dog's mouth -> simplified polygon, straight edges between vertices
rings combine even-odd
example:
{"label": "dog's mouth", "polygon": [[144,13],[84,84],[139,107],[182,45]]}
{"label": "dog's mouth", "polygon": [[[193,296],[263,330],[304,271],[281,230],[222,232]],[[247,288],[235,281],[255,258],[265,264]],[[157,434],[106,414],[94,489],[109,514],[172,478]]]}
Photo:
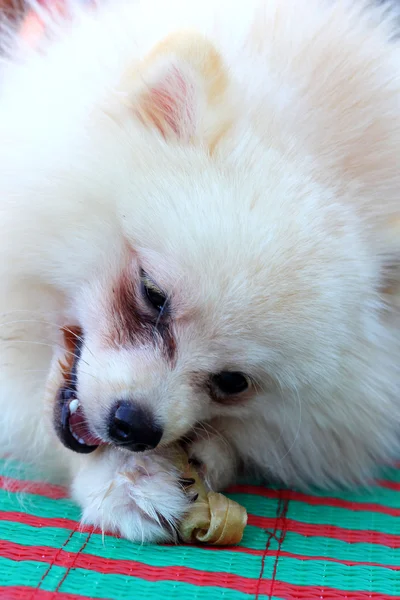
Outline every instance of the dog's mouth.
{"label": "dog's mouth", "polygon": [[80,329],[70,327],[64,329],[64,337],[67,351],[65,361],[59,365],[62,371],[64,383],[58,390],[55,401],[54,414],[54,426],[58,436],[63,445],[74,452],[85,454],[91,453],[105,442],[91,431],[82,406],[79,401],[76,389],[77,381],[76,373],[78,361],[80,357],[82,341],[82,333]]}
{"label": "dog's mouth", "polygon": [[60,441],[69,449],[76,452],[86,454],[90,453],[97,449],[99,445],[103,444],[102,440],[90,431],[88,424],[81,405],[72,390],[68,388],[63,387],[58,391],[56,406],[56,428]]}

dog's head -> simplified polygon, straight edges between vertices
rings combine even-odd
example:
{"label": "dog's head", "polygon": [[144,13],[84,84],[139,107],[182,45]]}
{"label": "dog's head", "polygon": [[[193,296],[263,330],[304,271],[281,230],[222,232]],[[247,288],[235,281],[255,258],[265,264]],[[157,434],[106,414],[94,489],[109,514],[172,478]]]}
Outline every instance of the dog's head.
{"label": "dog's head", "polygon": [[55,419],[63,443],[79,452],[88,452],[101,443],[110,443],[138,452],[171,442],[188,435],[199,424],[224,414],[243,419],[253,414],[255,405],[280,403],[283,394],[287,411],[301,389],[308,388],[312,398],[327,396],[343,375],[343,358],[362,331],[361,323],[370,289],[379,290],[379,265],[365,259],[365,241],[360,234],[353,204],[341,196],[340,187],[315,175],[315,161],[310,164],[300,151],[282,150],[278,134],[273,144],[261,134],[260,113],[246,114],[215,50],[202,40],[185,45],[185,38],[177,37],[174,52],[169,53],[169,39],[139,71],[128,75],[135,91],[119,95],[109,110],[108,128],[124,129],[132,155],[128,160],[108,133],[107,141],[116,152],[117,172],[115,238],[75,297],[75,323],[67,323],[67,351],[76,357],[65,370],[57,397]]}

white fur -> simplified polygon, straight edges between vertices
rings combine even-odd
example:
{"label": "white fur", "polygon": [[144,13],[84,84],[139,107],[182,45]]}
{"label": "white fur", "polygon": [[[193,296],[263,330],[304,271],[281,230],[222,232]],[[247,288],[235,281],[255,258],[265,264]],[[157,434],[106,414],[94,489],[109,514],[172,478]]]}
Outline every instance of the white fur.
{"label": "white fur", "polygon": [[[246,0],[234,3],[221,0],[149,0],[106,4],[87,16],[78,11],[74,22],[53,24],[54,39],[35,51],[20,46],[2,69],[0,104],[0,250],[2,258],[0,269],[0,448],[6,453],[35,459],[47,470],[70,479],[85,521],[110,528],[135,541],[165,539],[167,534],[157,515],[172,523],[182,516],[186,503],[173,469],[156,454],[136,486],[121,479],[121,469],[136,470],[135,457],[112,449],[78,457],[63,448],[55,436],[42,398],[52,356],[62,343],[58,327],[71,323],[83,327],[85,342],[78,372],[79,396],[92,429],[103,436],[107,411],[116,395],[139,396],[164,424],[163,445],[189,433],[195,425],[200,435],[190,451],[205,463],[210,484],[217,489],[233,481],[239,467],[253,468],[286,484],[330,486],[367,480],[376,465],[398,456],[400,424],[399,331],[400,51],[390,16],[357,2],[312,0]],[[130,268],[134,279],[140,263],[171,296],[178,355],[172,367],[157,347],[111,347],[104,343],[113,289],[123,269]],[[127,77],[166,34],[193,28],[211,40],[226,66],[229,90],[212,107],[208,105],[205,81],[179,56],[167,55],[137,79]],[[176,97],[179,135],[174,140],[141,123],[134,113],[142,93],[170,72],[177,69],[187,84],[187,96],[173,86],[167,91]],[[206,391],[193,385],[193,373],[216,373],[224,369],[244,371],[255,380],[254,393],[245,401],[226,406],[213,402]],[[210,155],[208,141],[226,118],[232,124]],[[145,510],[154,522],[141,517],[139,494],[150,494]],[[390,293],[383,291],[389,278],[393,284]]]}

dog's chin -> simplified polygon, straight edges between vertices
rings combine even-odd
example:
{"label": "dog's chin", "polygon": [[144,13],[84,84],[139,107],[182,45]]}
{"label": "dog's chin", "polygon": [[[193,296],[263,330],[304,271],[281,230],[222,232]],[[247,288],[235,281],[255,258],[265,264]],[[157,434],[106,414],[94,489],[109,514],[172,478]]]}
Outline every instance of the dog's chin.
{"label": "dog's chin", "polygon": [[58,391],[54,405],[53,424],[58,437],[63,445],[67,448],[75,452],[83,454],[88,454],[96,450],[100,445],[104,445],[105,442],[91,431],[81,405],[73,390],[62,386]]}

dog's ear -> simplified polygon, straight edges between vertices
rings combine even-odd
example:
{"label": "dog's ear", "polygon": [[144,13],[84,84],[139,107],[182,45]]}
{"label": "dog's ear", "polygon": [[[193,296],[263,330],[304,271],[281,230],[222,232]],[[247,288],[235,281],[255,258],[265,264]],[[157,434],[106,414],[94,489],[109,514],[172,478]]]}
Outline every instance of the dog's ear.
{"label": "dog's ear", "polygon": [[175,137],[184,142],[190,142],[198,133],[205,100],[204,94],[195,72],[178,59],[172,57],[158,64],[143,76],[143,88],[140,92],[133,107],[136,114],[146,126],[157,129],[166,139]]}
{"label": "dog's ear", "polygon": [[227,90],[227,76],[219,54],[211,43],[204,37],[194,33],[178,33],[170,36],[157,45],[144,61],[124,78],[125,96],[127,87],[131,87],[128,98],[130,108],[145,126],[157,130],[167,139],[176,139],[182,142],[190,142],[200,137],[205,128],[205,124],[210,115],[221,106]]}

